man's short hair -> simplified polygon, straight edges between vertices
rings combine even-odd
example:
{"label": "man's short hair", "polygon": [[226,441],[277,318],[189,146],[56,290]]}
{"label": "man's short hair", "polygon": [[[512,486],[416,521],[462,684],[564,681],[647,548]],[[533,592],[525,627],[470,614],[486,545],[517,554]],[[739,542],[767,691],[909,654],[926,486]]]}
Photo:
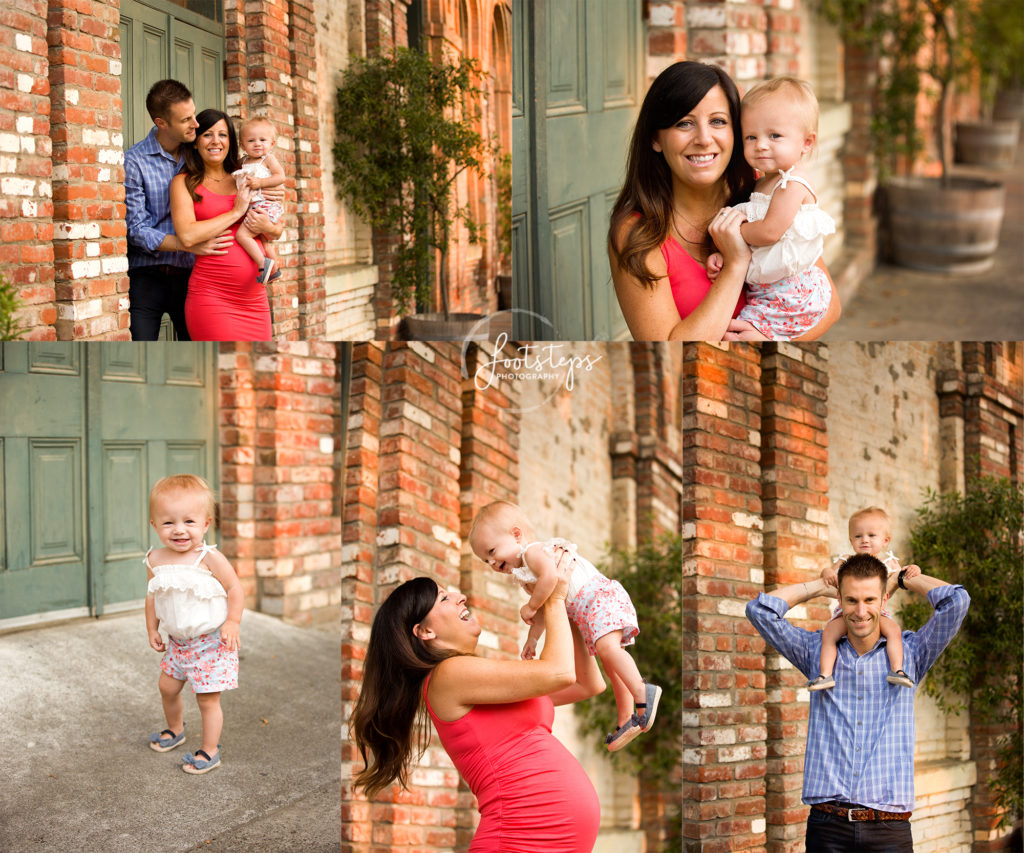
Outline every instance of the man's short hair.
{"label": "man's short hair", "polygon": [[885,565],[874,556],[867,554],[856,554],[845,561],[838,571],[837,585],[841,595],[842,586],[844,578],[864,579],[874,577],[879,578],[883,596],[885,592],[888,580],[888,571]]}
{"label": "man's short hair", "polygon": [[151,119],[161,118],[167,121],[169,115],[170,107],[174,104],[190,100],[194,97],[186,86],[178,81],[171,79],[157,81],[150,89],[146,99],[146,107]]}

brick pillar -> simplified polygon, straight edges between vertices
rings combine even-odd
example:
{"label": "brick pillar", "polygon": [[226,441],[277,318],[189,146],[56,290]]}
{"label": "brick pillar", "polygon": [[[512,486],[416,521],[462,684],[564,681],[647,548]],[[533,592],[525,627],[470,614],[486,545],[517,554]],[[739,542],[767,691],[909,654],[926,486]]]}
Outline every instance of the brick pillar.
{"label": "brick pillar", "polygon": [[[349,721],[362,681],[362,669],[375,600],[374,568],[376,563],[376,522],[379,510],[379,451],[382,408],[382,365],[385,347],[377,343],[356,343],[353,347],[348,412],[341,412],[346,421],[347,448],[345,447],[342,543],[342,647],[341,680],[342,721]],[[350,784],[353,773],[360,765],[357,751],[350,740],[342,736],[342,841],[345,852],[368,850],[371,839],[369,801],[353,795]]]}
{"label": "brick pillar", "polygon": [[247,607],[258,609],[259,599],[255,569],[255,527],[253,513],[255,493],[256,400],[254,386],[252,343],[221,343],[218,361],[220,388],[221,538],[221,549],[231,561],[245,592]]}
{"label": "brick pillar", "polygon": [[637,541],[646,541],[665,533],[678,531],[681,517],[682,462],[679,435],[679,410],[678,389],[673,382],[679,377],[672,360],[678,365],[680,345],[645,343],[631,343],[630,350],[633,366],[633,384],[637,456],[635,469],[636,493]]}
{"label": "brick pillar", "polygon": [[19,326],[30,340],[53,340],[57,336],[53,327],[58,315],[54,306],[53,237],[53,206],[51,195],[50,85],[48,79],[46,4],[41,2],[20,3],[20,9],[9,3],[0,13],[0,63],[6,72],[0,76],[0,271],[16,289],[22,308],[18,316]]}
{"label": "brick pillar", "polygon": [[[1020,467],[1022,430],[1022,395],[1020,366],[1006,357],[1008,346],[1021,346],[995,342],[965,342],[962,346],[963,370],[966,384],[965,393],[964,431],[966,474],[968,478],[980,475],[1011,478],[1019,483],[1022,478]],[[996,374],[1001,367],[1003,376]]]}
{"label": "brick pillar", "polygon": [[[52,140],[53,257],[55,263],[56,333],[57,339],[130,339],[127,293],[128,289],[120,85],[119,3],[94,0],[72,8],[53,8],[48,15],[47,41],[49,48],[50,135]],[[35,192],[41,197],[50,197],[51,185],[41,180]],[[43,262],[47,250],[39,247],[35,261]],[[25,212],[34,217],[40,212],[37,205]]]}
{"label": "brick pillar", "polygon": [[[761,427],[764,535],[764,588],[814,579],[829,561],[828,458],[826,427],[828,380],[825,345],[764,344],[762,354],[762,422]],[[804,689],[805,677],[780,655],[769,649],[766,654],[767,722],[767,849],[773,853],[796,853],[803,850],[807,809],[802,803],[803,761],[809,712],[809,693]],[[816,628],[829,619],[828,599],[817,599],[791,612],[790,619],[811,618],[803,627]]]}
{"label": "brick pillar", "polygon": [[231,555],[247,593],[259,610],[302,625],[334,623],[338,619],[341,593],[339,570],[341,544],[334,445],[340,392],[335,345],[303,342],[279,345],[264,343],[224,343],[220,348],[221,378],[222,475],[225,500],[224,547]]}
{"label": "brick pillar", "polygon": [[742,90],[749,82],[764,78],[767,68],[767,17],[763,6],[753,3],[738,3],[713,0],[713,2],[686,3],[686,19],[689,30],[688,52],[691,59],[712,62],[724,68]]}
{"label": "brick pillar", "polygon": [[666,68],[677,61],[687,58],[687,3],[681,0],[655,0],[650,3],[647,31],[647,77],[650,82]]}
{"label": "brick pillar", "polygon": [[683,433],[684,507],[683,626],[683,827],[685,851],[718,853],[765,843],[766,712],[763,645],[744,615],[744,604],[762,588],[761,479],[760,455],[761,399],[759,351],[755,346],[702,344],[683,345]]}
{"label": "brick pillar", "polygon": [[800,17],[795,8],[794,0],[768,0],[765,4],[767,11],[767,60],[766,77],[787,75],[800,77]]}
{"label": "brick pillar", "polygon": [[845,85],[844,100],[851,106],[851,123],[841,158],[845,177],[843,218],[847,245],[863,250],[873,259],[877,248],[877,223],[873,211],[875,191],[877,186],[876,165],[871,131],[874,91],[878,75],[877,60],[861,48],[848,44],[844,48],[844,73]]}
{"label": "brick pillar", "polygon": [[[382,602],[397,583],[424,574],[453,589],[461,586],[459,489],[462,412],[459,349],[455,344],[356,345],[353,360],[345,498],[346,612],[352,611],[352,623],[343,642],[343,696],[347,720],[356,696],[372,617],[371,606]],[[411,774],[409,793],[393,786],[369,803],[361,794],[344,793],[343,836],[346,851],[448,849],[455,845],[457,807],[466,797],[459,792],[459,777],[435,737],[431,746]],[[343,774],[346,783],[361,765],[349,740],[343,740]]]}
{"label": "brick pillar", "polygon": [[227,112],[241,121],[259,114],[270,119],[278,135],[275,153],[286,173],[285,230],[275,245],[284,267],[283,276],[271,287],[275,337],[295,340],[322,339],[326,330],[323,193],[321,184],[319,114],[315,81],[316,55],[316,32],[313,0],[286,3],[281,0],[261,4],[253,11],[239,4],[225,11]]}

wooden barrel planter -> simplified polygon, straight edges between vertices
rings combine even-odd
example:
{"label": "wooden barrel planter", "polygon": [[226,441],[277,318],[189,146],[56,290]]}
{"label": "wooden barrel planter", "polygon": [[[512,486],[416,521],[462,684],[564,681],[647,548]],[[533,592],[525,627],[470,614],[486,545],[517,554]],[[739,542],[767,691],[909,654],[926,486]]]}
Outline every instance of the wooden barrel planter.
{"label": "wooden barrel planter", "polygon": [[1007,169],[1013,166],[1018,146],[1020,126],[1019,121],[994,121],[982,123],[957,122],[956,127],[956,162],[966,164],[982,165],[1003,169]]}
{"label": "wooden barrel planter", "polygon": [[994,119],[1020,122],[1024,117],[1024,91],[1017,89],[999,89],[996,94],[993,115]]}
{"label": "wooden barrel planter", "polygon": [[431,341],[493,341],[502,330],[510,334],[511,324],[509,317],[503,314],[495,315],[487,315],[468,313],[425,313],[406,316],[400,321],[397,332],[398,340]]}
{"label": "wooden barrel planter", "polygon": [[955,274],[975,274],[991,269],[998,244],[1004,209],[1005,187],[998,182],[958,177],[952,178],[947,186],[941,186],[938,179],[910,177],[890,179],[885,186],[888,220],[888,236],[894,263],[916,269]]}

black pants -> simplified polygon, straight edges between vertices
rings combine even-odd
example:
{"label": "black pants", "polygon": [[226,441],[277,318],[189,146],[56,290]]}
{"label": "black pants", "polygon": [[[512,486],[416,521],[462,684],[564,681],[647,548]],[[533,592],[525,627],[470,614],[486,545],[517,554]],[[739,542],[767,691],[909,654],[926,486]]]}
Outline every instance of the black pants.
{"label": "black pants", "polygon": [[178,340],[190,341],[184,317],[184,306],[191,269],[166,265],[140,267],[129,270],[130,332],[133,341],[154,341],[158,339],[161,322],[165,312],[169,315]]}
{"label": "black pants", "polygon": [[913,853],[913,842],[909,820],[861,821],[852,822],[845,818],[823,812],[812,808],[807,821],[806,846],[807,853]]}

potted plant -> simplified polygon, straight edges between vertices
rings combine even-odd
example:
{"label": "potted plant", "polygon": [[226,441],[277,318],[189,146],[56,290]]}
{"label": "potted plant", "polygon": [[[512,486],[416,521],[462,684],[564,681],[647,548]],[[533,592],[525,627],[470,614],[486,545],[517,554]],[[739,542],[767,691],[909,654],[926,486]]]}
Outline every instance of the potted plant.
{"label": "potted plant", "polygon": [[[886,204],[886,217],[882,233],[893,262],[918,269],[950,273],[980,273],[993,266],[1003,215],[1006,188],[999,182],[951,175],[951,107],[957,81],[977,66],[977,54],[985,49],[979,32],[971,31],[970,22],[975,0],[822,0],[822,13],[838,26],[846,41],[876,58],[878,69],[872,124]],[[938,162],[938,178],[914,174],[918,158],[925,146],[917,125],[919,102],[923,100],[933,109],[933,130]]]}
{"label": "potted plant", "polygon": [[[468,229],[471,242],[477,242],[478,229],[467,208],[456,208],[453,202],[453,189],[457,176],[468,169],[480,172],[487,145],[462,117],[479,92],[474,84],[480,73],[474,60],[461,57],[457,62],[437,61],[421,51],[399,48],[391,55],[354,59],[346,70],[337,93],[335,119],[337,138],[333,148],[335,179],[341,195],[349,198],[355,211],[375,227],[395,238],[389,251],[392,272],[391,287],[398,314],[403,317],[399,327],[400,337],[428,340],[462,339],[482,324],[483,314],[452,314],[449,303],[448,250],[454,225],[461,220]],[[442,312],[432,312],[433,283],[439,280]]]}
{"label": "potted plant", "polygon": [[979,72],[980,86],[989,120],[959,121],[956,127],[956,162],[1007,168],[1013,166],[1019,142],[1020,120],[1024,114],[1024,96],[1021,91],[1020,75],[1024,69],[1024,17],[1018,0],[982,0],[969,22],[971,41],[978,46],[974,52]]}

